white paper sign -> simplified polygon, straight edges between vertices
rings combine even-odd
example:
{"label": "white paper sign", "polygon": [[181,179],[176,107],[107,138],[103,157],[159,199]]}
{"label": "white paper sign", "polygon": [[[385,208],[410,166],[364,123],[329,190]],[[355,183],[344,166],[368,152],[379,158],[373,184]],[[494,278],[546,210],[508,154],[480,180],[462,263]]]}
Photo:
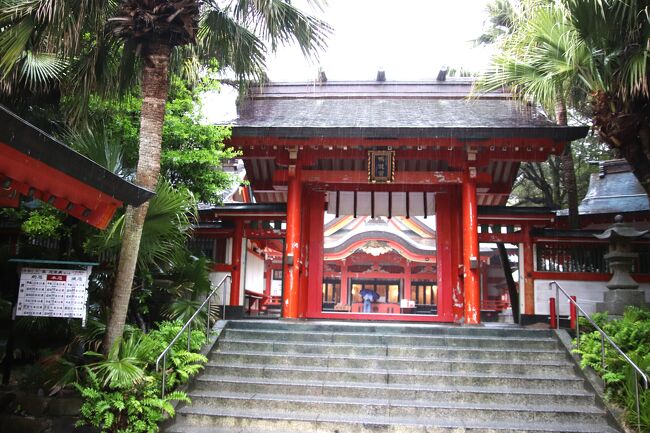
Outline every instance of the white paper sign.
{"label": "white paper sign", "polygon": [[273,279],[271,282],[271,296],[275,297],[279,297],[282,296],[282,280],[277,280]]}
{"label": "white paper sign", "polygon": [[86,310],[88,280],[91,270],[89,266],[87,270],[80,270],[33,268],[22,268],[16,312],[16,316],[37,316],[75,318],[82,318],[85,322]]}

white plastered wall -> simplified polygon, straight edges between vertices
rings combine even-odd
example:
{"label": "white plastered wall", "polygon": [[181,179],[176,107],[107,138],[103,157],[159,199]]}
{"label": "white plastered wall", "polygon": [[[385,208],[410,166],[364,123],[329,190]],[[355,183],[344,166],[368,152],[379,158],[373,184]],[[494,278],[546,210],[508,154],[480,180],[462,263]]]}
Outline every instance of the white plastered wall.
{"label": "white plastered wall", "polygon": [[[567,280],[556,280],[564,290],[572,296],[576,296],[577,303],[589,314],[596,312],[596,303],[603,302],[605,292],[607,291],[606,282],[598,282]],[[548,286],[552,280],[539,279],[534,282],[535,290],[535,314],[542,315],[548,315],[550,310],[549,303],[549,297],[556,297],[556,291]],[[560,291],[560,301],[558,302],[560,315],[564,316],[569,315],[569,303]],[[650,283],[642,283],[639,288],[645,291],[646,302],[650,302]]]}
{"label": "white plastered wall", "polygon": [[265,285],[265,276],[264,272],[265,264],[264,260],[257,255],[249,251],[248,251],[246,256],[245,281],[245,289],[258,293],[263,293]]}

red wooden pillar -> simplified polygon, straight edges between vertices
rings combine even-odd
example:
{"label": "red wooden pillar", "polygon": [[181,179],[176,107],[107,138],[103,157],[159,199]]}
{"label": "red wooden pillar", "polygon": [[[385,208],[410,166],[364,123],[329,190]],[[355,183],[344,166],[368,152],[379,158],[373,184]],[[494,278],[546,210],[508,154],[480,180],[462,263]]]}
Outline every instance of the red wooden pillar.
{"label": "red wooden pillar", "polygon": [[302,187],[299,169],[297,166],[294,172],[289,176],[288,183],[287,218],[285,257],[285,274],[283,296],[283,317],[288,318],[298,318],[299,308],[300,273],[301,231],[301,211]]}
{"label": "red wooden pillar", "polygon": [[479,253],[476,185],[475,179],[466,175],[462,187],[463,258],[464,272],[465,312],[465,324],[480,324],[480,290],[479,263],[480,257]]}
{"label": "red wooden pillar", "polygon": [[575,302],[570,302],[570,327],[575,330],[577,327],[577,308],[575,303],[577,300],[576,296],[571,296],[571,299]]}
{"label": "red wooden pillar", "polygon": [[534,262],[533,258],[534,252],[533,240],[530,234],[530,227],[526,226],[521,228],[524,230],[523,261],[524,294],[524,314],[529,315],[535,314],[535,292],[533,275],[534,267]]}
{"label": "red wooden pillar", "polygon": [[316,317],[321,313],[322,307],[322,295],[323,269],[324,265],[323,260],[324,224],[325,194],[322,192],[313,191],[312,196],[310,218],[309,222],[305,229],[309,231],[309,252],[310,270],[308,276],[308,292],[306,317]]}
{"label": "red wooden pillar", "polygon": [[310,232],[307,228],[311,219],[311,215],[314,210],[313,201],[314,194],[306,188],[303,191],[302,203],[303,203],[301,215],[302,217],[301,226],[306,228],[301,234],[301,250],[300,254],[302,266],[300,267],[299,282],[299,298],[298,317],[302,318],[306,317],[307,307],[309,274],[311,257],[310,250]]}
{"label": "red wooden pillar", "polygon": [[[344,305],[348,305],[349,294],[347,293],[350,289],[350,285],[348,281],[348,276],[347,263],[344,258],[341,262],[341,269],[340,298],[340,302],[344,304]],[[350,301],[349,305],[351,305],[353,301]]]}
{"label": "red wooden pillar", "polygon": [[271,292],[272,270],[272,260],[265,260],[265,272],[264,276],[265,280],[265,285],[264,292],[269,298],[270,300]]}
{"label": "red wooden pillar", "polygon": [[405,265],[404,282],[404,299],[408,300],[409,302],[411,299],[411,262],[407,260]]}
{"label": "red wooden pillar", "polygon": [[549,303],[550,325],[550,329],[554,329],[558,328],[557,318],[556,301],[554,297],[550,297],[552,298],[549,298]]}
{"label": "red wooden pillar", "polygon": [[[480,271],[481,277],[479,283],[481,286],[481,306],[489,300],[489,259],[487,260],[480,260]],[[480,252],[480,246],[479,248],[479,254]]]}
{"label": "red wooden pillar", "polygon": [[241,257],[243,237],[243,221],[239,218],[235,220],[235,228],[232,242],[231,263],[232,267],[231,276],[230,301],[229,306],[240,306],[240,292],[241,270]]}

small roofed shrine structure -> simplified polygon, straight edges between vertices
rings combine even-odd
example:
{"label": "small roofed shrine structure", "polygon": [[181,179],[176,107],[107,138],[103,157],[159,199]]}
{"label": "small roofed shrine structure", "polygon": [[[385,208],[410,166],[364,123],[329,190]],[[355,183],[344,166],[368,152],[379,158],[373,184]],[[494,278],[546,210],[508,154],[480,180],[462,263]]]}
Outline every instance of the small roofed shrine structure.
{"label": "small roofed shrine structure", "polygon": [[117,209],[125,204],[138,206],[152,197],[154,193],[129,182],[82,155],[14,114],[4,107],[0,105],[0,207],[17,207],[22,196],[41,200],[74,217],[100,229],[106,228]]}
{"label": "small roofed shrine structure", "polygon": [[[218,259],[215,272],[233,274],[228,298],[230,311],[243,310],[245,301],[260,311],[279,311],[284,318],[348,319],[480,323],[482,306],[488,301],[490,280],[488,251],[493,258],[495,249],[483,248],[483,243],[505,242],[516,245],[531,245],[529,235],[534,227],[546,227],[556,216],[547,210],[504,208],[521,161],[545,161],[549,155],[561,154],[567,142],[586,136],[587,128],[556,126],[537,107],[516,101],[505,91],[470,96],[473,82],[467,79],[427,82],[372,82],[276,83],[250,87],[246,96],[241,98],[229,143],[241,152],[248,182],[242,195],[245,203],[203,208],[195,243]],[[523,274],[532,273],[534,258],[530,246],[519,252],[508,250]],[[524,280],[520,289],[524,313],[534,314],[535,296],[533,282]]]}

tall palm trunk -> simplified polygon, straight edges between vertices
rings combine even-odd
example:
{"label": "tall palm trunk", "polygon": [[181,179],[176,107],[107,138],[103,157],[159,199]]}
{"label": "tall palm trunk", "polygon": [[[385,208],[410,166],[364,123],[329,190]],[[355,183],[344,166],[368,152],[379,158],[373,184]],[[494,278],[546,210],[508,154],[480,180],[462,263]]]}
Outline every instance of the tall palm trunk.
{"label": "tall palm trunk", "polygon": [[[161,145],[163,124],[168,93],[168,72],[171,47],[163,43],[151,43],[147,46],[142,75],[142,101],[139,152],[135,184],[154,191],[157,185],[160,169]],[[136,267],[141,236],[148,208],[148,202],[136,208],[129,206],[126,211],[122,242],[116,278],[113,290],[112,304],[102,352],[107,353],[116,341],[122,337],[132,289],[133,279]]]}
{"label": "tall palm trunk", "polygon": [[[567,196],[569,215],[569,225],[571,229],[579,229],[579,215],[578,204],[577,183],[574,163],[572,155],[572,150],[571,143],[568,141],[561,156],[561,167],[564,186]],[[566,104],[564,98],[559,94],[556,99],[555,109],[556,123],[561,126],[567,126],[568,122]]]}

